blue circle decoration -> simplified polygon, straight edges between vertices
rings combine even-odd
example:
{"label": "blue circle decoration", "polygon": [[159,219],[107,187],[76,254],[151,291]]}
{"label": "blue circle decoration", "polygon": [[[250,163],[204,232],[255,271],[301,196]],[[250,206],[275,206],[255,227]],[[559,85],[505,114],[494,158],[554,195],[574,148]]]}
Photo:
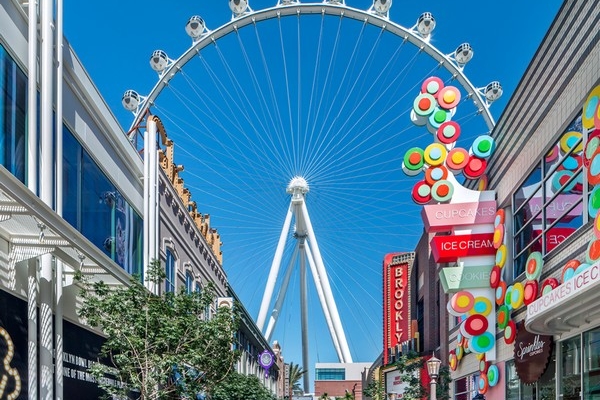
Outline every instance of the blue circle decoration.
{"label": "blue circle decoration", "polygon": [[472,351],[476,353],[484,353],[494,348],[495,342],[495,338],[491,332],[487,332],[487,331],[482,334],[471,338],[469,342],[469,346]]}

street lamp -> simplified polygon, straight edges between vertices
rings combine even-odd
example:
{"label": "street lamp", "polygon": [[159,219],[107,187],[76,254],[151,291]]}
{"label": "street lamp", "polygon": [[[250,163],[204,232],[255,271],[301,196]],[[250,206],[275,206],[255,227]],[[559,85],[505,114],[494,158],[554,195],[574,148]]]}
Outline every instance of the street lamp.
{"label": "street lamp", "polygon": [[428,373],[431,379],[430,398],[432,400],[437,400],[436,391],[436,381],[439,375],[439,369],[442,361],[435,357],[434,352],[432,356],[427,362]]}

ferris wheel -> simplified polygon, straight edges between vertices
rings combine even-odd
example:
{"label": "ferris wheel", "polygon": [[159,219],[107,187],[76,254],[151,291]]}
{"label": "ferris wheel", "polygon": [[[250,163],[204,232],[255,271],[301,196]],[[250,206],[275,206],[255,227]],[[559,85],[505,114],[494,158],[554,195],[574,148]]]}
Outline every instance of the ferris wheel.
{"label": "ferris wheel", "polygon": [[[160,116],[176,146],[177,162],[186,165],[185,181],[201,211],[209,214],[224,243],[224,267],[232,284],[269,339],[302,343],[303,369],[308,370],[309,342],[324,344],[319,334],[310,340],[308,325],[323,324],[340,362],[351,362],[362,345],[380,350],[380,340],[372,331],[381,327],[381,261],[387,252],[412,251],[422,231],[421,214],[410,199],[413,182],[402,173],[402,159],[407,148],[432,141],[430,132],[410,122],[414,101],[426,79],[435,75],[442,84],[459,88],[462,100],[451,118],[460,123],[464,142],[491,131],[495,123],[488,107],[503,94],[499,82],[474,86],[464,73],[475,52],[469,43],[462,43],[446,54],[433,45],[431,38],[437,23],[432,13],[423,12],[409,28],[390,20],[391,0],[376,0],[366,9],[354,8],[343,0],[316,2],[281,0],[265,9],[252,9],[247,0],[229,0],[231,20],[212,30],[201,16],[191,16],[184,28],[192,44],[174,59],[161,49],[150,54],[150,64],[158,79],[146,96],[129,89],[123,96],[122,105],[134,115],[127,135],[136,143],[144,117],[150,112]],[[322,315],[308,324],[314,309],[322,308]],[[348,337],[343,328],[354,326]],[[309,285],[308,270],[315,285]],[[300,329],[289,328],[299,321]]]}

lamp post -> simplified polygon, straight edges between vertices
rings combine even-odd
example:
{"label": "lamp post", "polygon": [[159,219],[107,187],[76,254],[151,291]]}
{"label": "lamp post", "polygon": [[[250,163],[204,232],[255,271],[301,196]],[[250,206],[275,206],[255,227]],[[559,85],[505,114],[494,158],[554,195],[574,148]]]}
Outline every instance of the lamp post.
{"label": "lamp post", "polygon": [[439,375],[439,369],[442,361],[435,357],[434,352],[432,356],[427,362],[428,373],[431,379],[430,386],[431,384],[430,391],[430,400],[437,400],[436,389],[436,381]]}

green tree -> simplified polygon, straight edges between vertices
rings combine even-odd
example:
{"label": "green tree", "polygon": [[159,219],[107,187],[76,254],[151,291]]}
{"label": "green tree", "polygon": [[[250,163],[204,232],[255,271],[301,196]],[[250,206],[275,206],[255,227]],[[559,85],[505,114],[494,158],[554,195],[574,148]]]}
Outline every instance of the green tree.
{"label": "green tree", "polygon": [[292,362],[289,365],[289,380],[288,378],[289,386],[289,399],[291,399],[294,392],[301,392],[302,390],[299,381],[307,371],[302,369],[299,365]]}
{"label": "green tree", "polygon": [[336,400],[354,400],[354,395],[353,397],[352,393],[347,390],[345,391],[345,395],[341,397],[336,397]]}
{"label": "green tree", "polygon": [[234,372],[233,372],[216,386],[209,397],[212,400],[246,400],[250,399],[255,400],[276,400],[276,397],[267,389],[265,387],[256,376],[247,376]]}
{"label": "green tree", "polygon": [[[222,306],[208,319],[204,312],[215,300],[214,288],[209,285],[202,293],[168,293],[156,295],[147,290],[138,277],[132,277],[129,286],[111,287],[103,282],[91,283],[82,276],[77,275],[82,287],[81,294],[83,302],[79,312],[89,325],[100,329],[106,337],[100,353],[101,360],[89,369],[108,396],[131,396],[145,400],[176,398],[195,398],[199,392],[209,393],[215,385],[228,375],[238,357],[238,352],[231,349],[239,317],[235,311]],[[161,288],[166,276],[158,261],[153,261],[147,270],[147,281]]]}
{"label": "green tree", "polygon": [[363,390],[363,395],[368,398],[379,400],[384,400],[384,388],[382,380],[372,380]]}
{"label": "green tree", "polygon": [[[420,356],[415,352],[411,351],[401,356],[395,364],[400,372],[402,381],[407,384],[403,395],[403,399],[419,399],[429,396],[429,389],[422,385],[420,374],[421,369],[426,368],[425,364],[426,360]],[[445,400],[449,399],[449,385],[451,380],[449,368],[441,365],[436,387],[437,400]]]}

